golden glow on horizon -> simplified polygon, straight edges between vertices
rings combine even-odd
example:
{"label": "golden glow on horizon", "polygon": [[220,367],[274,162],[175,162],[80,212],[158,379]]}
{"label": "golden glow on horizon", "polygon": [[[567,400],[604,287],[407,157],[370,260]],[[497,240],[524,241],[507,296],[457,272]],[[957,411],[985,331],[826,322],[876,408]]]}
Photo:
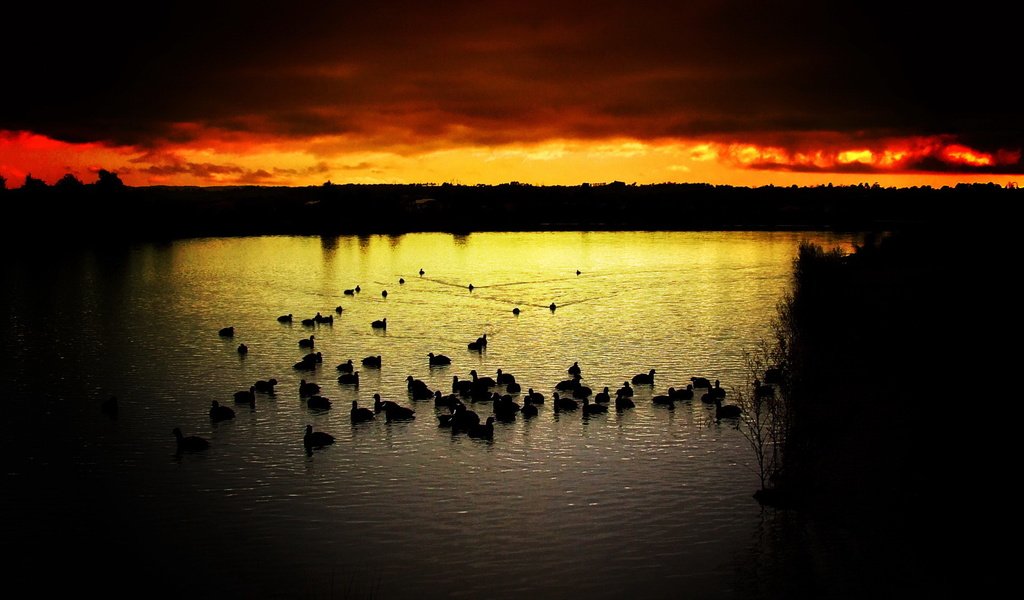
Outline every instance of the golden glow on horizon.
{"label": "golden glow on horizon", "polygon": [[[9,188],[19,187],[28,173],[51,184],[68,172],[88,183],[94,181],[100,167],[117,172],[128,185],[318,185],[329,180],[338,183],[422,183],[497,184],[515,181],[537,185],[572,185],[618,181],[642,184],[672,182],[746,186],[878,183],[898,187],[998,181],[1012,176],[968,172],[948,173],[915,171],[914,166],[926,158],[946,165],[976,167],[1017,164],[1021,152],[1006,150],[992,155],[940,137],[893,139],[877,147],[811,147],[791,150],[781,146],[746,143],[725,144],[706,140],[640,140],[627,138],[595,140],[556,139],[537,143],[491,146],[465,145],[419,149],[404,146],[386,151],[370,149],[344,136],[323,136],[302,140],[276,140],[239,134],[222,135],[158,149],[107,146],[99,143],[72,144],[25,132],[0,132],[0,174],[7,178]],[[182,131],[202,133],[195,125],[182,124]]]}

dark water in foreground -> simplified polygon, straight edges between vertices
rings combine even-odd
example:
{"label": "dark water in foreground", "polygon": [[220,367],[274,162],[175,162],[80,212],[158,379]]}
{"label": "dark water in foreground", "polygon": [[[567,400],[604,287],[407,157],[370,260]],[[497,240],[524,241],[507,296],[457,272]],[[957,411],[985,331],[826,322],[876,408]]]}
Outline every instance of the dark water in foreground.
{"label": "dark water in foreground", "polygon": [[[787,533],[750,498],[757,482],[740,432],[711,423],[705,405],[685,402],[672,411],[651,404],[651,396],[699,375],[721,380],[726,389],[743,381],[743,352],[757,343],[787,286],[800,240],[847,246],[853,237],[798,233],[616,233],[419,234],[340,238],[280,237],[196,240],[102,251],[74,250],[44,264],[10,258],[3,270],[4,436],[4,536],[16,550],[9,572],[43,592],[105,590],[115,595],[338,598],[487,597],[751,597],[793,588],[780,565],[810,557],[824,584],[842,588],[844,558],[832,555],[834,533]],[[536,419],[497,424],[492,443],[438,429],[433,403],[409,400],[404,379],[410,374],[448,393],[453,375],[467,378],[471,369],[493,378],[498,367],[549,398]],[[552,414],[551,391],[578,360],[587,386],[617,388],[634,374],[656,369],[655,387],[637,386],[636,410],[586,419],[575,413]],[[370,406],[374,392],[417,410],[414,422],[349,424],[351,400]],[[336,363],[381,354],[383,369],[364,369],[358,389],[337,383]],[[302,377],[319,382],[335,408],[313,413],[299,399],[296,386]],[[313,334],[325,360],[319,372],[304,375],[291,367],[304,353],[296,342]],[[258,395],[255,409],[232,404],[232,393],[271,376],[279,381],[275,396]],[[212,448],[201,454],[176,456],[171,428],[209,438]],[[307,456],[301,445],[306,423],[336,436],[337,444]],[[212,399],[236,407],[237,419],[213,425],[206,414]],[[298,320],[319,312],[336,315],[333,325],[304,328]],[[99,402],[113,393],[121,399],[116,420],[100,413]],[[468,352],[465,345],[486,331],[490,343],[485,353]],[[448,354],[452,366],[428,368],[427,352]],[[387,333],[371,329],[370,321],[387,317]],[[237,332],[229,341],[216,333],[230,324]],[[291,326],[275,321],[285,312],[296,315]],[[251,349],[243,359],[235,350],[240,342]],[[489,405],[470,407],[486,417]]]}

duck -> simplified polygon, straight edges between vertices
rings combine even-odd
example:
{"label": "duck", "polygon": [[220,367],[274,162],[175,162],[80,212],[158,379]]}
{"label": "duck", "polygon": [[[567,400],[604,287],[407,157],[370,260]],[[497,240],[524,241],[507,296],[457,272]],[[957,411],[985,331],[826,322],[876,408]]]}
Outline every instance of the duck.
{"label": "duck", "polygon": [[536,404],[544,404],[545,400],[544,396],[538,392],[536,392],[531,388],[529,388],[525,399],[529,399],[531,403]]}
{"label": "duck", "polygon": [[352,423],[359,423],[373,420],[375,418],[374,411],[367,408],[358,407],[358,401],[354,400],[352,401],[351,418]]}
{"label": "duck", "polygon": [[489,416],[484,425],[477,424],[469,427],[467,431],[469,437],[480,439],[485,439],[489,440],[493,439],[493,432],[494,428],[493,426],[495,419],[493,416]]}
{"label": "duck", "polygon": [[384,405],[384,410],[387,422],[402,420],[411,420],[415,418],[415,411],[410,408],[402,406],[392,402],[392,403]]}
{"label": "duck", "polygon": [[578,364],[578,361],[575,361],[567,370],[567,372],[570,376],[575,377],[581,376],[581,368]]}
{"label": "duck", "polygon": [[315,335],[310,335],[308,339],[300,339],[298,342],[298,346],[301,348],[313,348],[315,343]]}
{"label": "duck", "polygon": [[277,321],[281,323],[292,323],[293,319],[293,315],[290,313],[286,315],[282,315],[277,318]]}
{"label": "duck", "polygon": [[479,387],[490,388],[494,387],[496,383],[494,379],[489,377],[479,377],[475,369],[469,372],[473,379],[473,383],[474,387]]}
{"label": "duck", "polygon": [[255,382],[253,387],[257,392],[273,394],[274,392],[274,388],[278,383],[275,378],[272,378],[268,380],[259,380]]}
{"label": "duck", "polygon": [[621,412],[631,409],[635,407],[635,403],[630,398],[621,395],[617,395],[615,401],[616,411]]}
{"label": "duck", "polygon": [[453,376],[452,391],[453,393],[457,393],[464,396],[470,394],[474,383],[470,380],[460,380],[458,376]]}
{"label": "duck", "polygon": [[594,400],[597,403],[610,403],[610,396],[609,389],[606,385],[603,389],[603,391],[596,394]]}
{"label": "duck", "polygon": [[441,354],[436,355],[431,352],[428,355],[429,366],[442,366],[451,364],[451,360],[448,356]]}
{"label": "duck", "polygon": [[496,376],[495,380],[497,384],[502,385],[507,385],[516,382],[514,375],[507,373],[503,373],[502,369],[498,368],[496,372]]}
{"label": "duck", "polygon": [[623,383],[623,386],[617,392],[617,396],[630,397],[634,396],[634,390],[630,385],[628,381]]}
{"label": "duck", "polygon": [[320,387],[317,383],[308,382],[304,379],[300,380],[299,393],[300,397],[306,397],[318,394],[320,391]]}
{"label": "duck", "polygon": [[668,388],[668,395],[677,400],[691,400],[694,396],[694,392],[692,384],[687,384],[686,389],[682,389]]}
{"label": "duck", "polygon": [[246,390],[236,391],[234,394],[234,402],[240,404],[248,404],[254,407],[255,403],[255,387],[253,386]]}
{"label": "duck", "polygon": [[349,359],[345,362],[337,365],[337,371],[345,373],[352,373],[354,369],[353,361]]}
{"label": "duck", "polygon": [[467,431],[472,427],[480,424],[480,420],[479,416],[476,412],[469,410],[463,405],[459,405],[454,409],[452,418],[449,420],[454,434],[463,431]]}
{"label": "duck", "polygon": [[213,399],[209,413],[211,420],[215,422],[218,422],[235,418],[235,411],[229,407],[221,406],[218,401],[214,400]]}
{"label": "duck", "polygon": [[721,405],[721,398],[715,398],[715,414],[716,422],[721,420],[723,418],[735,419],[740,417],[742,413],[742,409],[736,405]]}
{"label": "duck", "polygon": [[599,414],[607,412],[607,407],[603,405],[599,404],[590,404],[589,399],[585,398],[583,399],[582,412],[583,416],[587,416]]}
{"label": "duck", "polygon": [[338,378],[339,384],[351,384],[357,386],[359,385],[359,372],[353,373],[342,373]]}
{"label": "duck", "polygon": [[655,373],[655,369],[651,369],[649,373],[643,374],[645,373],[634,375],[632,379],[632,383],[636,385],[653,385]]}
{"label": "duck", "polygon": [[245,356],[248,352],[248,348],[246,344],[242,343],[237,347],[237,351],[239,354]]}
{"label": "duck", "polygon": [[206,450],[210,444],[206,439],[196,436],[183,436],[181,429],[176,426],[171,433],[176,437],[177,448],[178,452],[196,452]]}
{"label": "duck", "polygon": [[710,382],[707,378],[701,377],[690,377],[693,388],[698,388],[709,389],[712,387]]}
{"label": "duck", "polygon": [[225,327],[219,330],[219,335],[222,337],[234,337],[234,329],[233,325],[228,327]]}
{"label": "duck", "polygon": [[370,368],[381,368],[382,362],[382,358],[380,354],[376,356],[368,356],[363,358],[361,362],[363,366]]}
{"label": "duck", "polygon": [[111,417],[116,417],[119,411],[119,406],[117,396],[111,396],[101,403],[101,412]]}
{"label": "duck", "polygon": [[533,403],[529,396],[528,396],[523,399],[523,403],[522,407],[521,412],[524,418],[530,418],[534,417],[538,415],[538,408]]}
{"label": "duck", "polygon": [[308,449],[325,447],[334,443],[336,439],[331,435],[324,432],[313,432],[313,425],[307,425],[303,439],[304,446]]}
{"label": "duck", "polygon": [[307,400],[307,407],[311,409],[322,410],[327,410],[331,408],[332,403],[329,398],[318,395],[312,395]]}
{"label": "duck", "polygon": [[376,320],[371,323],[371,327],[375,329],[387,329],[387,320],[388,319],[384,318],[380,320]]}
{"label": "duck", "polygon": [[562,410],[575,410],[579,407],[577,401],[570,398],[564,398],[559,396],[559,395],[556,391],[553,395],[553,403],[556,412]]}

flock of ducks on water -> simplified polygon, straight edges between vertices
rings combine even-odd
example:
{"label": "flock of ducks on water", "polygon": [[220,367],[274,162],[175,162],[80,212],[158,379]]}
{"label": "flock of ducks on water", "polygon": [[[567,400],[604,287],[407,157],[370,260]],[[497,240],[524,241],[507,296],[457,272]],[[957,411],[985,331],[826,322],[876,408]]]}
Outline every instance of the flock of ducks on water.
{"label": "flock of ducks on water", "polygon": [[[525,394],[513,375],[498,368],[495,377],[481,376],[473,369],[469,374],[472,379],[462,379],[453,374],[450,394],[430,389],[424,382],[409,375],[406,380],[409,396],[412,401],[433,400],[436,409],[448,409],[448,414],[437,414],[439,427],[450,428],[453,434],[465,434],[473,438],[493,440],[495,421],[512,422],[518,414],[527,419],[538,416],[538,405],[545,403],[545,397],[530,387]],[[654,387],[656,369],[636,374],[613,393],[608,386],[597,393],[582,383],[582,368],[575,361],[567,370],[568,378],[557,383],[551,399],[554,413],[577,411],[585,418],[607,412],[613,406],[618,413],[634,408],[634,385]],[[715,407],[715,420],[740,418],[742,412],[739,406],[722,404],[727,392],[716,379],[713,383],[705,377],[691,377],[685,388],[669,387],[665,394],[653,395],[652,404],[673,408],[676,403],[696,398]],[[352,425],[375,420],[383,413],[386,422],[413,420],[416,411],[375,394],[373,408],[360,407],[354,399],[350,411]],[[330,399],[320,394],[320,385],[301,379],[297,395],[313,410],[329,410],[332,406]],[[274,394],[277,379],[257,380],[249,389],[234,392],[234,403],[255,407],[257,394]],[[185,436],[177,426],[173,431],[179,452],[196,452],[206,450],[210,445],[206,439],[196,436]],[[303,440],[307,453],[334,443],[334,437],[307,424]],[[339,384],[359,386],[359,375],[350,359],[337,365]],[[292,367],[300,371],[316,371],[324,361],[321,352],[310,352]],[[209,413],[210,420],[215,423],[235,418],[235,411],[213,399]],[[490,402],[494,413],[482,421],[479,414],[467,407],[466,401],[473,405]],[[449,366],[452,362],[448,356],[431,353],[427,355],[429,367]],[[483,352],[489,342],[484,334],[466,345],[469,351]],[[302,321],[303,325],[333,324],[333,316],[317,315]],[[360,363],[366,368],[381,369],[381,355],[364,357]],[[117,398],[112,397],[102,404],[104,414],[117,416]],[[755,397],[769,395],[774,391],[771,386],[755,382]],[[315,346],[315,335],[297,341],[300,348],[312,350]],[[373,329],[386,329],[388,321],[384,318],[370,323]],[[233,326],[219,330],[220,337],[232,338],[235,332]],[[289,324],[293,322],[293,314],[277,317],[278,322]],[[240,356],[249,352],[246,344],[240,344],[237,349]],[[360,292],[361,288],[357,286],[342,293],[350,296]],[[340,315],[344,308],[337,306],[336,311]],[[495,390],[504,387],[504,395]]]}

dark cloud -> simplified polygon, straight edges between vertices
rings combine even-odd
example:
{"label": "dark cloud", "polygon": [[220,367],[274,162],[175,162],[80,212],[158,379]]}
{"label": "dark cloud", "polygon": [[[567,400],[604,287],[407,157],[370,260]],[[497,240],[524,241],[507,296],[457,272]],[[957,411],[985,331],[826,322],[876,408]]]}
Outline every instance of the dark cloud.
{"label": "dark cloud", "polygon": [[1016,72],[1017,38],[1000,11],[978,3],[949,9],[912,3],[745,2],[709,0],[682,3],[594,1],[590,2],[384,2],[172,3],[153,11],[91,4],[53,11],[37,2],[6,8],[9,35],[0,36],[0,47],[12,68],[9,91],[0,96],[0,129],[29,130],[67,141],[102,141],[153,148],[200,139],[210,131],[299,138],[346,134],[368,147],[400,147],[446,142],[493,144],[563,137],[704,138],[723,141],[833,133],[847,138],[946,135],[987,153],[1024,147],[1024,119],[1010,88]]}

